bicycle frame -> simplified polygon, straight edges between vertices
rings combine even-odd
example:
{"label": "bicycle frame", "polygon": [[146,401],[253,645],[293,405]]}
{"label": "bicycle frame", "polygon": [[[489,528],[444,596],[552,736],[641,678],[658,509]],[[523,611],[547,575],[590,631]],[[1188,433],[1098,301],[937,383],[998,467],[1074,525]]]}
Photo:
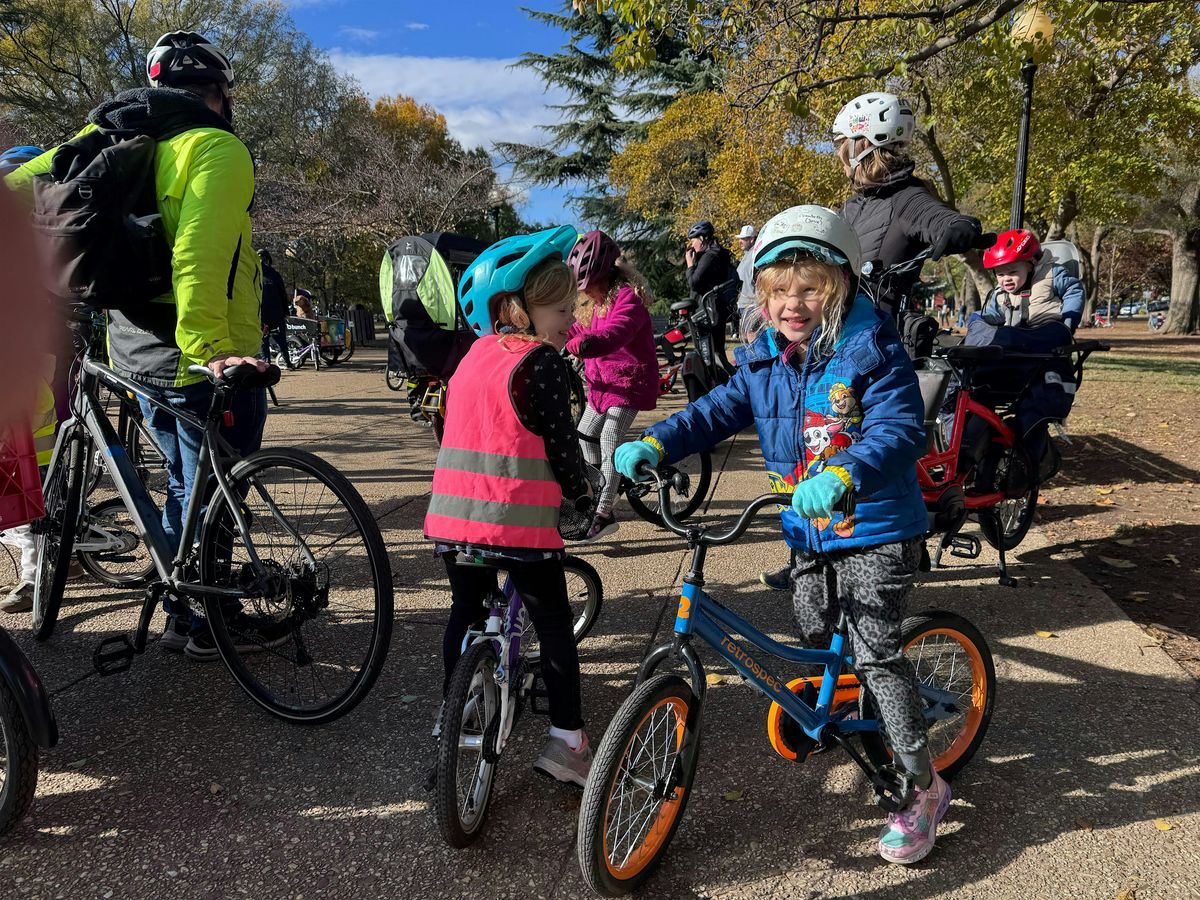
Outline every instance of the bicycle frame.
{"label": "bicycle frame", "polygon": [[[918,461],[917,472],[919,485],[927,502],[935,502],[939,494],[949,485],[962,484],[966,477],[967,472],[960,472],[959,459],[967,416],[972,414],[984,421],[994,432],[992,440],[1004,447],[1012,447],[1017,439],[1015,434],[994,411],[972,399],[969,390],[961,389],[957,397],[950,441],[947,449],[934,451],[924,456]],[[968,510],[988,509],[995,506],[1005,499],[1004,492],[996,491],[986,494],[969,494],[964,498]],[[941,469],[941,477],[934,478],[933,470]]]}

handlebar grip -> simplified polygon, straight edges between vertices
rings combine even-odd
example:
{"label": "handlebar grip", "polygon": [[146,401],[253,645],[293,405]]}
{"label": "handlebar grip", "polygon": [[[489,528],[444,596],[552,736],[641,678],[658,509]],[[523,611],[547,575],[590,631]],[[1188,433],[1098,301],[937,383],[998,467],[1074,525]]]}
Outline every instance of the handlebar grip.
{"label": "handlebar grip", "polygon": [[852,517],[855,513],[857,502],[857,492],[852,488],[846,491],[834,506],[833,511],[842,513],[847,518]]}

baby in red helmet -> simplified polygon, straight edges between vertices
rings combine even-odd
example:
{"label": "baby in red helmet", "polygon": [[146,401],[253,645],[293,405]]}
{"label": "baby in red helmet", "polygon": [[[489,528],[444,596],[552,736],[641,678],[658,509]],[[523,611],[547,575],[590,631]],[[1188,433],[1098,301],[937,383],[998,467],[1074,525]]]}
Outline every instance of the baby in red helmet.
{"label": "baby in red helmet", "polygon": [[1085,295],[1081,283],[1062,267],[1054,263],[1049,253],[1043,251],[1036,237],[1025,229],[1014,229],[998,235],[995,245],[985,251],[983,261],[985,268],[992,270],[997,280],[997,287],[990,295],[981,313],[984,320],[993,325],[1038,327],[1053,322],[1063,322],[1073,333],[1080,321]]}

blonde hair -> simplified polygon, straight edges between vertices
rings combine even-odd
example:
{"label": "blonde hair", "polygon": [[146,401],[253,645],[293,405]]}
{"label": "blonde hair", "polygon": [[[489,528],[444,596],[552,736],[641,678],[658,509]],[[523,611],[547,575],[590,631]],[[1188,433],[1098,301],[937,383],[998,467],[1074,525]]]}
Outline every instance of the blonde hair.
{"label": "blonde hair", "polygon": [[496,319],[500,327],[510,327],[518,333],[505,334],[504,338],[524,341],[547,342],[543,338],[531,333],[532,324],[526,308],[557,305],[573,297],[577,292],[575,277],[571,269],[562,260],[550,258],[536,265],[526,277],[523,293],[524,306],[519,295],[508,293],[500,294],[493,300],[496,304]]}
{"label": "blonde hair", "polygon": [[[893,174],[909,164],[911,160],[904,148],[882,147],[875,147],[873,151],[863,158],[850,174],[852,186],[857,189],[875,186],[883,183]],[[840,161],[845,165],[849,165],[852,156],[862,152],[868,146],[865,138],[848,139],[840,137],[835,144],[835,151]]]}
{"label": "blonde hair", "polygon": [[[788,290],[797,279],[803,279],[816,285],[822,296],[821,332],[815,343],[811,343],[807,349],[816,354],[831,354],[841,332],[850,304],[846,271],[840,267],[825,263],[807,255],[798,255],[797,257],[776,262],[758,271],[755,286],[759,312],[769,323],[768,300],[777,289]],[[791,352],[803,352],[804,348],[793,342],[785,353],[785,358]]]}
{"label": "blonde hair", "polygon": [[585,328],[591,326],[594,316],[608,310],[620,289],[626,286],[632,288],[639,300],[648,308],[653,304],[653,295],[648,282],[636,267],[632,261],[623,256],[616,260],[609,278],[609,286],[603,301],[598,303],[584,292],[579,292],[576,314],[576,318]]}

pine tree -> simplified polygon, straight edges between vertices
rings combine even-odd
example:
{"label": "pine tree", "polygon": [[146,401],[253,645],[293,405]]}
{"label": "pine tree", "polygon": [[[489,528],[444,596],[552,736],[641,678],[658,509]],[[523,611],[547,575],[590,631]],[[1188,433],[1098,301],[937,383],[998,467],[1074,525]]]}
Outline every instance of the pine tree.
{"label": "pine tree", "polygon": [[515,174],[537,184],[578,189],[572,201],[584,224],[610,232],[635,259],[660,300],[684,296],[680,258],[682,245],[667,219],[647,219],[629,212],[609,185],[607,174],[611,159],[627,142],[644,137],[647,123],[660,114],[678,95],[716,88],[722,73],[710,59],[698,57],[681,43],[665,38],[656,48],[656,62],[631,76],[617,71],[608,54],[624,28],[611,14],[598,14],[592,5],[575,12],[572,2],[565,2],[561,13],[524,9],[532,19],[565,31],[570,38],[557,54],[525,53],[517,64],[537,72],[547,85],[567,92],[569,101],[555,107],[563,114],[559,123],[543,126],[549,137],[544,147],[509,143],[499,145],[500,152],[513,162]]}

